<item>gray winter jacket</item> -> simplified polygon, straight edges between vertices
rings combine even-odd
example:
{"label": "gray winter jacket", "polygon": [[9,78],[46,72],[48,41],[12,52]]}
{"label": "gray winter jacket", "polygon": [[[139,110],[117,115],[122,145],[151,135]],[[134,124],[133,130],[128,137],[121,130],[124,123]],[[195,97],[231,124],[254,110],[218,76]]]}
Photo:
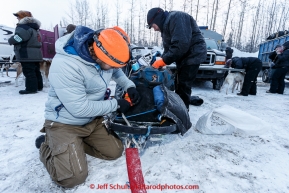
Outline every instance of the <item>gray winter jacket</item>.
{"label": "gray winter jacket", "polygon": [[93,63],[88,62],[77,55],[67,54],[63,48],[68,42],[70,38],[73,38],[75,31],[72,33],[62,37],[56,41],[56,54],[52,61],[49,73],[50,89],[48,95],[48,99],[46,103],[45,114],[45,119],[66,124],[75,125],[83,125],[89,123],[98,116],[102,116],[106,114],[117,110],[117,99],[108,100],[104,100],[104,96],[111,79],[121,86],[125,90],[131,87],[135,87],[134,83],[127,78],[121,69],[114,68],[109,70],[102,70]]}
{"label": "gray winter jacket", "polygon": [[206,59],[207,53],[206,44],[197,24],[193,17],[186,13],[178,11],[169,12],[169,13],[164,22],[162,34],[163,44],[164,48],[164,52],[162,56],[163,59],[166,64],[170,64],[176,62],[178,68],[184,65],[197,65],[202,63]]}
{"label": "gray winter jacket", "polygon": [[10,37],[8,41],[10,45],[14,45],[14,50],[16,58],[18,61],[23,62],[27,61],[38,62],[42,61],[43,59],[41,48],[42,44],[41,41],[41,36],[39,30],[41,23],[36,19],[32,17],[25,17],[19,21],[15,30],[15,34],[14,35]]}

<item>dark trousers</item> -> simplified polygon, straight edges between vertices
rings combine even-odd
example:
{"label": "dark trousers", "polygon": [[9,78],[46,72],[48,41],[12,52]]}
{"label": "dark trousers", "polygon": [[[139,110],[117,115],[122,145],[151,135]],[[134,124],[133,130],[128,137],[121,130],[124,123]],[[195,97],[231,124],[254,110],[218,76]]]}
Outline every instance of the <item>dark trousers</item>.
{"label": "dark trousers", "polygon": [[43,82],[40,70],[40,66],[39,62],[21,62],[23,73],[26,79],[25,80],[25,84],[26,90],[31,92],[35,92],[38,90],[42,90],[43,86]]}
{"label": "dark trousers", "polygon": [[191,90],[193,83],[195,79],[200,65],[190,65],[188,66],[184,66],[177,70],[175,81],[175,93],[177,93],[183,101],[187,108],[189,108],[190,102]]}
{"label": "dark trousers", "polygon": [[283,68],[278,68],[274,69],[274,70],[271,77],[270,92],[273,93],[283,94],[285,86],[285,80],[284,82],[285,76],[286,74],[289,69],[289,67],[285,67]]}
{"label": "dark trousers", "polygon": [[257,84],[257,78],[260,71],[262,67],[262,62],[258,62],[247,65],[247,66],[245,70],[246,74],[245,73],[244,81],[241,93],[245,96],[248,96],[248,94],[255,95],[256,95],[257,91],[257,87],[256,82]]}

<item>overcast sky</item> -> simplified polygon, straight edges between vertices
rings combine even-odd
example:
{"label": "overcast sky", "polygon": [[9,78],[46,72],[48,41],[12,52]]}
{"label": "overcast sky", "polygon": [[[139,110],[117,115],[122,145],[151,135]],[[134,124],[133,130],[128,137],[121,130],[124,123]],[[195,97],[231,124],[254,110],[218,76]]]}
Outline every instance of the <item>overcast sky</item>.
{"label": "overcast sky", "polygon": [[65,17],[70,5],[69,0],[8,0],[10,1],[5,1],[5,3],[1,2],[1,8],[0,25],[5,25],[9,27],[15,27],[17,20],[15,16],[13,14],[20,10],[26,10],[31,12],[35,18],[39,20],[42,24],[42,28],[51,28],[51,26],[55,26],[57,24],[61,21],[63,17]]}

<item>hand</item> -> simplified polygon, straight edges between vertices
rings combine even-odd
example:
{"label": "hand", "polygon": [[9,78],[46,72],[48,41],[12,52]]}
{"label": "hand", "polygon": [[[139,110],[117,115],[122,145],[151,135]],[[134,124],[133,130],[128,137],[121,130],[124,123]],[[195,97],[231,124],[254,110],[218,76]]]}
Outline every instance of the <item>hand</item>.
{"label": "hand", "polygon": [[124,113],[124,114],[128,111],[130,107],[130,103],[124,99],[119,99],[117,100],[118,106],[117,111],[120,113]]}
{"label": "hand", "polygon": [[131,87],[127,89],[127,92],[132,103],[134,105],[138,104],[140,101],[140,96],[138,92],[135,87]]}
{"label": "hand", "polygon": [[166,66],[166,65],[163,60],[164,59],[160,59],[160,60],[155,61],[152,66],[153,67],[158,69],[159,68]]}

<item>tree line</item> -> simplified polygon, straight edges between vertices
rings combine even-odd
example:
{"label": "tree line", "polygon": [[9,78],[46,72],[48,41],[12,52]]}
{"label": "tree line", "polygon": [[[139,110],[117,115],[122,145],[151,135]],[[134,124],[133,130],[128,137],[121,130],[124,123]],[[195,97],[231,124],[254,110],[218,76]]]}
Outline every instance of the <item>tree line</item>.
{"label": "tree line", "polygon": [[113,0],[109,1],[105,0],[76,0],[70,3],[69,10],[62,19],[61,24],[63,27],[70,23],[87,26],[96,29],[111,27],[116,25],[122,27],[129,35],[132,43],[141,46],[161,46],[161,40],[160,33],[155,32],[146,28],[146,14],[149,9],[155,7],[160,7],[168,11],[178,10],[186,12],[194,17],[199,26],[208,26],[208,28],[222,34],[226,43],[230,46],[238,48],[240,50],[248,52],[257,52],[259,44],[272,34],[279,31],[289,30],[288,22],[289,12],[289,1],[285,0],[210,0],[203,1],[197,0]]}

